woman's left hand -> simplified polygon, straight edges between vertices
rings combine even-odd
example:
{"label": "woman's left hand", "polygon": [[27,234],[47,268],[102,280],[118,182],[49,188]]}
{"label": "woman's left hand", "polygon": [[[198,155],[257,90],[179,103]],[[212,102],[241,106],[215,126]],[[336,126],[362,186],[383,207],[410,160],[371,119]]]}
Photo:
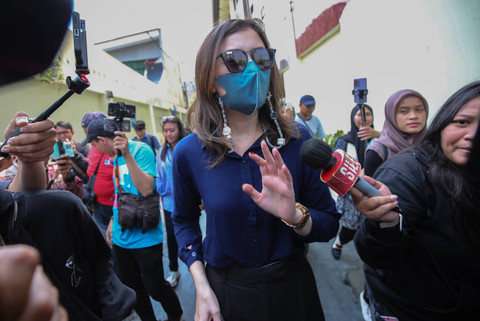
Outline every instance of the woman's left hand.
{"label": "woman's left hand", "polygon": [[380,132],[376,131],[374,128],[367,126],[363,127],[361,127],[358,132],[358,136],[362,141],[367,140],[374,138],[379,138],[380,136]]}
{"label": "woman's left hand", "polygon": [[269,150],[264,139],[261,143],[262,151],[265,159],[254,153],[249,153],[249,156],[259,165],[262,178],[262,191],[258,192],[251,184],[242,184],[243,191],[248,194],[259,207],[277,217],[293,224],[301,220],[301,216],[298,218],[295,203],[295,198],[292,177],[281,156],[277,148],[273,148],[272,153]]}

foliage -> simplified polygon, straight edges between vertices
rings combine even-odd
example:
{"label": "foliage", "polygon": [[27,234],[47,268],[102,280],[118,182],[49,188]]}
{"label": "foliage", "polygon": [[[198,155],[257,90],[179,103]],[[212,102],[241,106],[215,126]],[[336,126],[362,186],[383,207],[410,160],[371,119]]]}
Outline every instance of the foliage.
{"label": "foliage", "polygon": [[344,135],[344,131],[339,129],[335,133],[331,134],[328,134],[325,138],[325,142],[329,144],[332,148],[334,147],[337,140],[337,139],[343,135]]}
{"label": "foliage", "polygon": [[50,66],[46,71],[41,73],[36,76],[36,78],[42,82],[53,83],[62,83],[64,78],[63,70],[62,67],[62,63],[60,57],[55,58]]}

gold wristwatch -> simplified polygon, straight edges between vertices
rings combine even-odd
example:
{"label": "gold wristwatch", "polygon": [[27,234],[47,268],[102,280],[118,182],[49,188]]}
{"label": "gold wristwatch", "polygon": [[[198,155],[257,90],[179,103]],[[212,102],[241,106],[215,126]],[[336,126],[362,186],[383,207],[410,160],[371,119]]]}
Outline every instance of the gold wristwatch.
{"label": "gold wristwatch", "polygon": [[303,214],[303,216],[299,223],[298,223],[295,225],[289,223],[282,219],[283,222],[288,226],[294,228],[292,229],[301,230],[305,226],[307,222],[310,218],[309,210],[306,207],[299,203],[296,203],[296,208],[300,210]]}

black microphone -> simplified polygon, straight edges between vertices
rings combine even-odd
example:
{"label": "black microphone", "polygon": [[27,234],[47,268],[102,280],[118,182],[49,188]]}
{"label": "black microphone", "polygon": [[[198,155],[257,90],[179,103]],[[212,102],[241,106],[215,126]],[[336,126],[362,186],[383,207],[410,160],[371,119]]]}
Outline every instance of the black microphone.
{"label": "black microphone", "polygon": [[[383,196],[378,190],[359,176],[361,169],[360,163],[342,150],[338,149],[332,154],[333,150],[330,145],[321,140],[312,138],[304,142],[300,150],[300,158],[310,167],[316,169],[322,168],[320,179],[341,196],[345,195],[353,186],[369,197],[378,196]],[[398,206],[392,210],[400,213]]]}

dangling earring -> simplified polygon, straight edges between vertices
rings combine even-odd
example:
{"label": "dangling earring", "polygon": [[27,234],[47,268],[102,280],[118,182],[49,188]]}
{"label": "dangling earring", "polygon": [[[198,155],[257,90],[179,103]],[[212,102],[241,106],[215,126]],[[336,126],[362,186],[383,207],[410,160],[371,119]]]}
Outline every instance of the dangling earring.
{"label": "dangling earring", "polygon": [[[278,121],[278,115],[274,110],[271,101],[272,94],[268,91],[267,94],[267,100],[270,110],[270,116],[276,125],[279,134],[279,138],[277,140],[277,146],[275,146],[279,149],[285,145],[285,140],[279,124]],[[275,147],[271,144],[266,132],[266,128],[262,122],[262,127],[265,134],[267,144],[272,148]]]}
{"label": "dangling earring", "polygon": [[232,147],[230,151],[227,153],[233,153],[234,151],[235,146],[234,143],[231,133],[231,129],[228,125],[224,108],[223,103],[223,102],[220,96],[218,96],[219,106],[220,104],[223,120],[224,124],[223,125],[223,135],[228,137],[227,138],[230,140]]}

